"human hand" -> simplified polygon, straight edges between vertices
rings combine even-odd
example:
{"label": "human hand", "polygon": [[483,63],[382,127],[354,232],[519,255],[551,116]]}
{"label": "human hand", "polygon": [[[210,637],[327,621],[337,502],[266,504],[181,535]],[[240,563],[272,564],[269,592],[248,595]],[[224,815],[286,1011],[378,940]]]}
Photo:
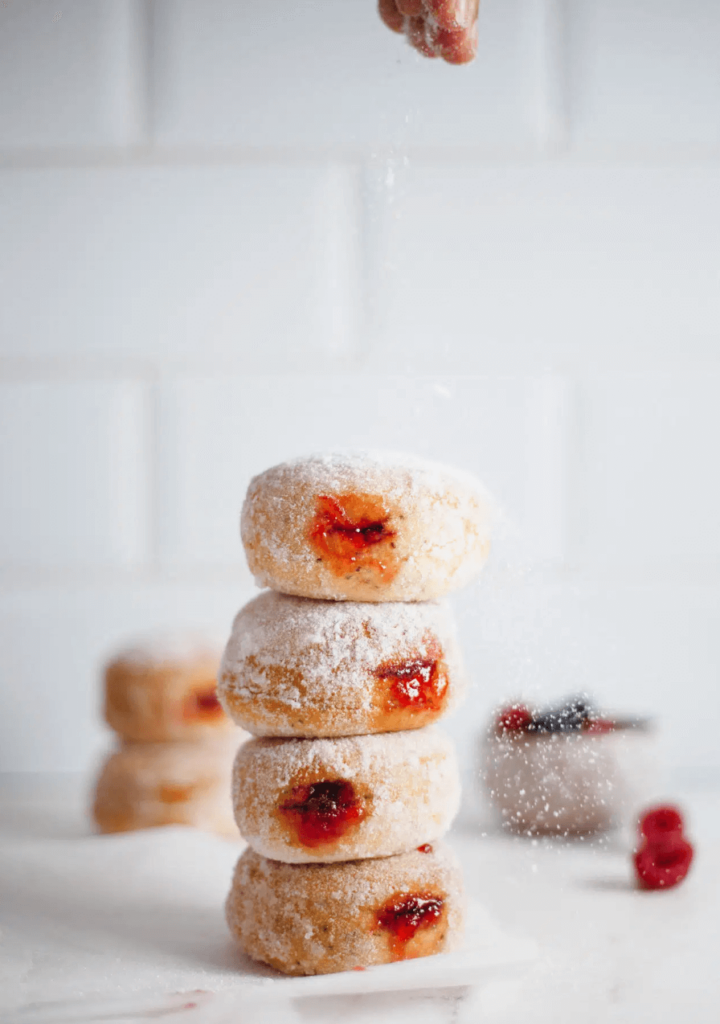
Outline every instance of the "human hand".
{"label": "human hand", "polygon": [[477,47],[477,23],[479,0],[378,0],[379,14],[384,23],[393,31],[405,34],[412,46],[426,57],[441,57],[447,62],[453,64],[464,64],[473,60]]}

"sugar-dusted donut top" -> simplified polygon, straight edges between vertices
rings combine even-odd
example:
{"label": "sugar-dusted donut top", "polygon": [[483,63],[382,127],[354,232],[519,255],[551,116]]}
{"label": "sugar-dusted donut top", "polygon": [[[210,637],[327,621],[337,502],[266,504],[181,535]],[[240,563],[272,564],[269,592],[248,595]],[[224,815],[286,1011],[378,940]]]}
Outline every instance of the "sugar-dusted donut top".
{"label": "sugar-dusted donut top", "polygon": [[488,501],[488,495],[480,482],[471,474],[459,468],[423,459],[409,454],[380,451],[352,451],[323,453],[297,458],[274,466],[253,478],[250,487],[257,481],[269,482],[289,478],[305,484],[312,490],[339,489],[351,486],[369,492],[379,487],[392,499],[398,501],[411,496],[421,490],[441,496],[455,488],[475,493],[477,497]]}
{"label": "sugar-dusted donut top", "polygon": [[111,659],[108,665],[118,665],[122,664],[139,671],[145,669],[151,670],[167,666],[191,666],[215,659],[219,661],[223,645],[213,636],[194,630],[173,630],[147,634],[137,638],[125,647],[117,651]]}
{"label": "sugar-dusted donut top", "polygon": [[443,602],[395,603],[374,603],[336,602],[293,597],[270,591],[257,596],[238,613],[220,666],[221,687],[227,685],[247,700],[272,692],[272,699],[289,708],[299,708],[311,691],[313,701],[327,704],[328,714],[349,704],[370,708],[378,675],[400,672],[415,658],[419,672],[431,673],[438,662],[457,690],[463,681],[463,667],[455,635],[454,621],[449,606]]}
{"label": "sugar-dusted donut top", "polygon": [[136,795],[145,794],[148,799],[158,799],[165,803],[179,803],[191,798],[203,796],[209,788],[218,785],[226,792],[229,800],[232,765],[239,746],[248,736],[238,729],[212,740],[123,743],[107,760],[100,781],[100,795],[105,795],[114,787],[119,787],[121,794]]}
{"label": "sugar-dusted donut top", "polygon": [[388,501],[412,513],[419,501],[445,500],[451,493],[474,498],[485,511],[489,522],[491,518],[491,501],[480,481],[468,472],[408,455],[388,452],[339,452],[302,457],[279,464],[252,478],[243,508],[241,530],[246,530],[253,501],[260,491],[266,493],[276,505],[280,536],[287,525],[302,529],[307,513],[305,509],[291,502],[283,502],[283,494],[301,487],[310,495],[345,492],[364,494],[381,493]]}
{"label": "sugar-dusted donut top", "polygon": [[487,556],[492,515],[490,500],[479,482],[468,473],[408,456],[383,453],[333,453],[294,460],[271,468],[251,480],[241,514],[241,534],[250,566],[259,584],[302,596],[340,600],[413,601],[436,597],[465,583],[476,574]]}

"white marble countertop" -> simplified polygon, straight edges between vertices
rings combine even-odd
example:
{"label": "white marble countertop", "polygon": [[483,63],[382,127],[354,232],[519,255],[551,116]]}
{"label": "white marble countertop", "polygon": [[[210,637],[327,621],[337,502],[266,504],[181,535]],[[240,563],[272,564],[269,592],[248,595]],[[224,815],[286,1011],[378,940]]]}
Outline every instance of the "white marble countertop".
{"label": "white marble countertop", "polygon": [[[632,883],[627,839],[619,835],[595,842],[528,841],[466,828],[450,837],[463,863],[468,894],[508,934],[536,941],[537,959],[516,969],[484,975],[477,984],[461,988],[296,997],[271,1001],[252,1020],[358,1024],[365,1021],[512,1024],[530,1019],[541,1024],[625,1022],[717,1024],[720,1004],[720,791],[696,788],[677,795],[686,811],[697,858],[687,882],[670,892],[637,892]],[[73,915],[73,894],[59,869],[54,878],[51,865],[93,856],[91,844],[107,841],[90,835],[84,807],[84,787],[78,780],[0,778],[0,857],[6,865],[0,885],[0,1020],[31,1020],[27,1007],[42,1005],[62,992],[75,998],[100,989],[113,973],[92,946],[100,933],[118,961],[116,979],[127,979],[122,991],[148,988],[172,959],[179,991],[208,987],[207,978],[232,986],[232,971],[222,917],[222,894],[237,847],[197,843],[208,857],[208,884],[188,900],[164,891],[140,913],[123,914],[123,892],[135,876],[131,859],[172,857],[172,837],[157,831],[126,847],[127,874],[118,867],[111,901],[102,887],[88,903],[94,883],[88,871],[83,916]],[[176,1012],[142,1013],[129,1002],[86,1013],[81,1019],[113,1022],[184,1018]],[[83,968],[83,992],[63,990],[63,956],[46,953],[65,944]],[[71,1015],[44,1006],[42,1020],[74,1020]],[[123,837],[107,837],[121,855]],[[82,930],[87,922],[94,938],[84,943]],[[94,981],[94,964],[101,964],[105,976]],[[212,1021],[201,1013],[192,1020]],[[57,944],[44,946],[47,935]]]}

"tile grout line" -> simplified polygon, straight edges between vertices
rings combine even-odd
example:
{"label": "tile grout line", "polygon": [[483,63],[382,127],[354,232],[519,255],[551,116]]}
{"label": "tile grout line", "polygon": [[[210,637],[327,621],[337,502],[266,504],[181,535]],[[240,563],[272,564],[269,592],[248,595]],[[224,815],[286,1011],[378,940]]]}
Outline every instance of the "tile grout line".
{"label": "tile grout line", "polygon": [[566,376],[552,373],[530,380],[528,398],[526,492],[526,533],[542,564],[564,567],[567,563],[568,551],[568,533],[571,526],[571,496],[575,483],[570,452],[572,418],[575,402],[574,382]]}
{"label": "tile grout line", "polygon": [[356,364],[363,331],[364,311],[362,287],[362,198],[360,180],[361,171],[356,162],[334,161],[328,165],[326,172],[327,184],[324,221],[325,235],[322,241],[325,258],[325,272],[327,276],[329,314],[328,318],[326,350],[328,355],[340,365],[351,366]]}
{"label": "tile grout line", "polygon": [[569,94],[567,76],[568,53],[567,44],[567,10],[563,0],[536,0],[538,79],[538,101],[536,110],[538,145],[540,152],[548,158],[568,153],[570,142]]}
{"label": "tile grout line", "polygon": [[[581,555],[587,515],[586,495],[587,483],[587,475],[583,455],[586,427],[586,402],[587,390],[579,374],[573,378],[572,403],[569,410],[566,459],[569,484],[566,495],[566,513],[567,519],[566,542],[566,564],[571,571],[582,563]],[[597,571],[586,567],[584,571],[593,578],[597,578]],[[673,573],[669,574],[674,579],[677,574],[677,568]]]}
{"label": "tile grout line", "polygon": [[146,397],[147,408],[146,415],[146,472],[147,476],[146,487],[147,544],[146,555],[146,569],[151,578],[160,579],[162,575],[160,551],[160,527],[162,500],[161,466],[162,462],[160,435],[160,388],[162,373],[158,367],[154,369],[147,383]]}
{"label": "tile grout line", "polygon": [[[409,159],[420,166],[466,168],[542,168],[551,160],[557,167],[575,170],[622,170],[641,167],[650,170],[674,168],[686,169],[717,167],[720,162],[720,146],[679,146],[601,147],[569,148],[567,115],[559,98],[550,102],[550,88],[538,89],[535,142],[527,146],[482,148],[464,146],[432,147],[408,146],[404,151]],[[149,141],[125,145],[97,147],[84,146],[68,147],[0,149],[0,172],[145,168],[211,168],[271,166],[294,167],[326,167],[340,163],[366,164],[372,160],[397,160],[397,152],[390,148],[367,146],[359,148],[288,148],[249,146],[157,146]],[[555,142],[549,137],[554,123]]]}
{"label": "tile grout line", "polygon": [[154,0],[137,0],[142,6],[142,37],[141,41],[142,53],[143,119],[143,140],[148,147],[152,146],[155,135],[155,85],[156,81],[155,70],[155,5]]}
{"label": "tile grout line", "polygon": [[127,135],[130,143],[125,152],[131,153],[149,149],[152,139],[152,83],[153,79],[152,56],[152,15],[151,0],[130,0],[128,30],[130,37],[128,59],[128,85],[126,104]]}

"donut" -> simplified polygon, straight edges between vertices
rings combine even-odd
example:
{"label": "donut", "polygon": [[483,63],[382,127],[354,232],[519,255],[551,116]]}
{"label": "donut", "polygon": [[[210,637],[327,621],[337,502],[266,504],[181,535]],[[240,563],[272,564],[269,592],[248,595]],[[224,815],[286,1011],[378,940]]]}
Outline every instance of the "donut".
{"label": "donut", "polygon": [[450,951],[458,946],[462,940],[463,908],[461,873],[448,848],[441,844],[426,844],[420,849],[393,857],[319,865],[288,864],[270,860],[248,848],[239,859],[226,905],[226,916],[231,933],[249,956],[292,976],[331,973]]}
{"label": "donut", "polygon": [[238,751],[233,772],[233,802],[238,829],[251,847],[268,858],[291,863],[326,862],[379,857],[405,852],[423,843],[434,841],[447,830],[459,806],[460,782],[453,744],[445,734],[431,726],[421,730],[329,739],[258,738],[249,741]]}
{"label": "donut", "polygon": [[491,514],[490,501],[479,483],[469,474],[407,456],[359,453],[322,455],[286,462],[265,471],[251,481],[241,514],[241,533],[249,566],[258,585],[301,597],[362,602],[419,601],[437,598],[469,582],[479,571],[488,555]]}
{"label": "donut", "polygon": [[120,736],[129,741],[156,742],[210,737],[223,732],[229,733],[234,729],[216,697],[216,678],[220,655],[218,648],[205,638],[186,634],[169,634],[153,637],[119,653],[105,668],[105,717],[107,724]]}
{"label": "donut", "polygon": [[238,613],[219,670],[218,695],[229,717],[256,736],[326,737],[417,729],[438,720],[456,704],[464,686],[464,671],[456,641],[453,618],[447,605],[434,602],[385,604],[334,602],[297,598],[270,591],[257,596]]}
{"label": "donut", "polygon": [[233,818],[230,781],[233,762],[240,736],[234,735],[202,741],[180,741],[172,743],[124,743],[106,759],[97,780],[92,813],[99,830],[104,833],[115,833],[168,825],[185,825],[238,838],[238,831]]}
{"label": "donut", "polygon": [[527,834],[581,835],[603,832],[621,823],[624,815],[636,804],[652,772],[652,759],[647,756],[648,720],[597,718],[578,728],[530,731],[526,728],[490,729],[486,738],[483,755],[483,779],[489,800],[500,814],[503,825],[511,831]]}

